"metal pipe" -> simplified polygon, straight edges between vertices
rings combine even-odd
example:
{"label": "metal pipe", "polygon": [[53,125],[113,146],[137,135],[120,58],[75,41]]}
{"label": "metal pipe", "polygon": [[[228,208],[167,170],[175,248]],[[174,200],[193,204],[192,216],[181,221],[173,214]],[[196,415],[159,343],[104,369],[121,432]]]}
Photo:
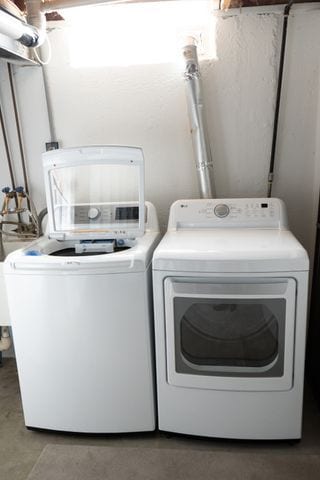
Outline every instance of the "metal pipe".
{"label": "metal pipe", "polygon": [[186,92],[188,107],[190,124],[196,163],[201,198],[213,198],[215,195],[215,190],[213,178],[213,162],[207,132],[202,94],[202,87],[196,46],[193,38],[188,38],[188,44],[183,47],[183,54],[186,64],[184,76],[186,81]]}
{"label": "metal pipe", "polygon": [[[11,95],[13,104],[15,121],[19,147],[21,160],[25,192],[29,197],[29,188],[27,174],[25,158],[21,130],[17,105],[16,97],[14,88],[12,72],[12,67],[8,62],[8,71],[10,87]],[[27,198],[28,209],[30,210],[30,203],[28,196]]]}
{"label": "metal pipe", "polygon": [[9,147],[8,138],[5,126],[4,121],[2,110],[2,108],[0,105],[0,120],[2,132],[4,143],[9,171],[12,189],[14,189],[16,185],[15,184],[15,180],[13,168],[10,151]]}
{"label": "metal pipe", "polygon": [[10,178],[11,182],[11,185],[14,190],[15,187],[15,181],[12,163],[11,157],[8,140],[7,134],[5,126],[4,121],[2,110],[2,108],[0,105],[0,120],[2,131],[7,160],[9,171]]}
{"label": "metal pipe", "polygon": [[38,215],[39,229],[39,236],[43,235],[43,228],[42,223],[44,218],[48,213],[48,212],[47,208],[45,208],[41,210]]}
{"label": "metal pipe", "polygon": [[0,222],[0,262],[3,262],[5,258],[5,253],[3,241],[3,226],[1,220]]}
{"label": "metal pipe", "polygon": [[52,108],[52,103],[50,94],[49,89],[47,75],[46,70],[44,66],[41,67],[42,72],[43,82],[44,92],[45,96],[47,113],[48,117],[48,121],[50,133],[50,141],[53,142],[57,141],[57,139],[55,125],[53,117]]}

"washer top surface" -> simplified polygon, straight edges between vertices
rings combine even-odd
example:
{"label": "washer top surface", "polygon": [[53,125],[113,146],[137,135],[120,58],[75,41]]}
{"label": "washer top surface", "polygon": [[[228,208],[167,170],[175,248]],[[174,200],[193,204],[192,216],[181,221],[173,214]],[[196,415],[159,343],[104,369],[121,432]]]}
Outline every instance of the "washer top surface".
{"label": "washer top surface", "polygon": [[168,231],[154,252],[153,269],[181,272],[275,272],[306,271],[309,267],[308,255],[303,247],[287,228],[287,223],[284,203],[277,199],[272,199],[273,208],[270,208],[271,199],[250,199],[251,204],[258,207],[251,209],[248,216],[246,206],[249,199],[225,200],[212,200],[212,207],[207,207],[208,200],[185,200],[176,202],[171,207]]}
{"label": "washer top surface", "polygon": [[154,206],[150,202],[146,202],[147,211],[146,220],[146,230],[143,236],[135,239],[127,239],[124,243],[130,247],[122,251],[97,255],[73,256],[56,256],[52,253],[65,249],[72,249],[75,243],[73,240],[65,241],[60,241],[44,236],[22,249],[15,251],[8,255],[4,263],[4,272],[6,275],[15,274],[64,275],[126,273],[144,272],[151,263],[153,251],[159,240],[159,235],[157,216]]}
{"label": "washer top surface", "polygon": [[[4,270],[5,274],[51,274],[55,275],[60,274],[76,275],[81,274],[129,273],[145,271],[151,262],[153,250],[158,242],[159,232],[147,232],[144,236],[137,239],[135,245],[128,249],[120,252],[75,257],[73,256],[55,256],[51,253],[64,248],[72,247],[72,241],[59,242],[59,241],[45,237],[32,243],[26,248],[14,252],[7,257],[4,263]],[[36,253],[34,256],[27,253],[31,250]]]}

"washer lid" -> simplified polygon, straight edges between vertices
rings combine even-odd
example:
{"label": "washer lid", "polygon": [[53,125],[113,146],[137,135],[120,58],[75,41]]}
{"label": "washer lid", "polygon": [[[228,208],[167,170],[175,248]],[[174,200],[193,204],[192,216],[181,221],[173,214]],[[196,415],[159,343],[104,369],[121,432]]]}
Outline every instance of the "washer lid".
{"label": "washer lid", "polygon": [[153,269],[183,272],[252,272],[305,271],[309,269],[309,262],[307,252],[289,230],[280,229],[218,228],[208,230],[202,229],[180,230],[166,234],[154,253],[153,262]]}
{"label": "washer lid", "polygon": [[43,162],[48,213],[49,237],[61,240],[135,238],[144,234],[145,213],[144,208],[144,160],[141,148],[121,146],[102,146],[90,147],[84,147],[55,150],[43,154]]}

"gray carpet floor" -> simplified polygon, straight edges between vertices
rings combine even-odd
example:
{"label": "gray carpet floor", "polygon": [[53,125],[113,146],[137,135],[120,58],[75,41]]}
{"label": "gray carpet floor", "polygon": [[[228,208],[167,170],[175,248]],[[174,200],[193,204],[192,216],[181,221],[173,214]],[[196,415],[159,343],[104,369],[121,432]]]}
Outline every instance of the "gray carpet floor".
{"label": "gray carpet floor", "polygon": [[47,445],[29,476],[27,480],[193,480],[197,479],[206,480],[299,480],[304,477],[313,480],[319,480],[320,474],[320,455],[310,454],[289,455],[285,454],[251,454],[186,450],[131,448],[62,445]]}

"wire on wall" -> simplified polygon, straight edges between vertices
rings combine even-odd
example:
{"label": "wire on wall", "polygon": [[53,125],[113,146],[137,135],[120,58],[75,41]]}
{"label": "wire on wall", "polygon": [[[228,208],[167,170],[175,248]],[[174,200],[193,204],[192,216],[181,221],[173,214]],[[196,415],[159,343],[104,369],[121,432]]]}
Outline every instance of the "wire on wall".
{"label": "wire on wall", "polygon": [[[47,34],[45,38],[45,42],[47,45],[47,58],[44,60],[41,58],[38,52],[38,49],[41,47],[34,47],[33,50],[35,56],[37,60],[42,66],[47,65],[50,63],[52,55],[52,50],[50,41],[48,36]],[[43,48],[42,47],[41,50],[41,54],[43,50]],[[44,45],[40,46],[43,47],[43,46]]]}
{"label": "wire on wall", "polygon": [[277,140],[278,128],[279,114],[281,99],[281,95],[283,75],[286,45],[287,33],[288,19],[291,8],[295,0],[290,0],[284,9],[283,16],[283,22],[282,35],[280,56],[279,63],[279,69],[277,90],[275,110],[273,131],[271,152],[270,159],[270,164],[268,178],[268,197],[271,197],[272,193],[272,189],[274,177],[274,173],[275,157]]}

